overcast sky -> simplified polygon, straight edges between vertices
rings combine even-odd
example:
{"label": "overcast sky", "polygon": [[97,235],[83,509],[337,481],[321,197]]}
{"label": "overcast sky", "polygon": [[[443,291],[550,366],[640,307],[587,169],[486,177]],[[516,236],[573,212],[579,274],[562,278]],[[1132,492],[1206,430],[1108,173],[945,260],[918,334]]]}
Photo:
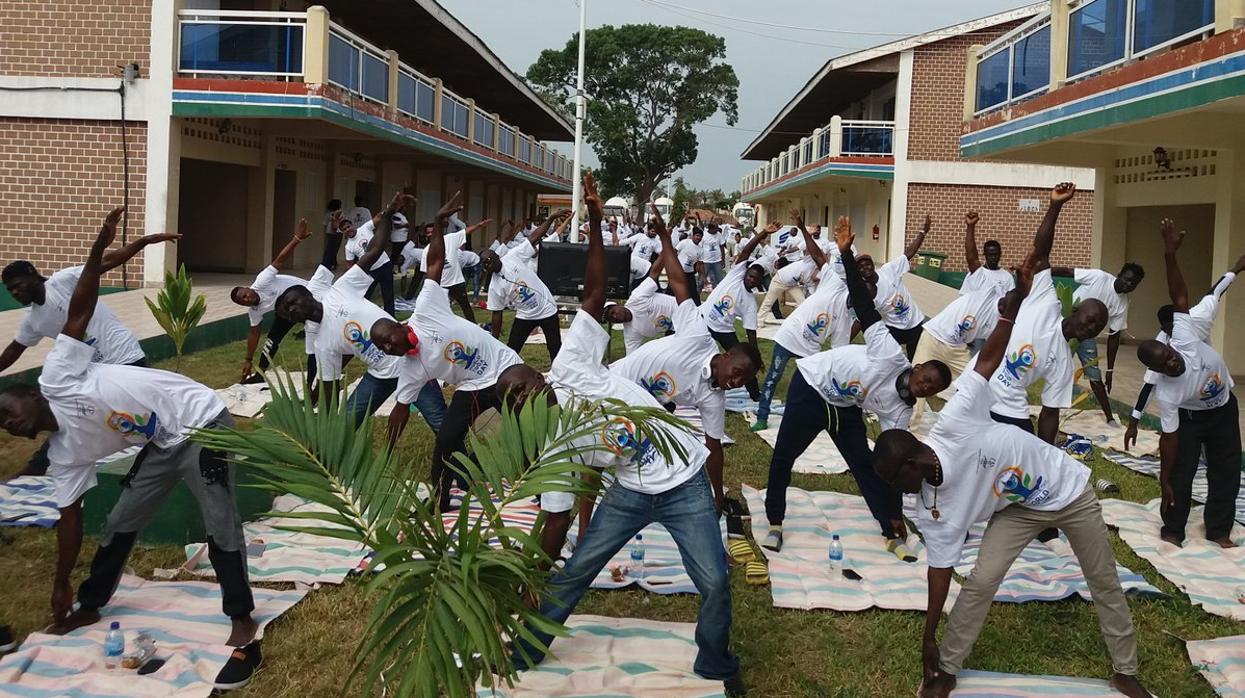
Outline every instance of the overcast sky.
{"label": "overcast sky", "polygon": [[[588,0],[588,27],[642,23],[692,26],[726,38],[727,58],[739,77],[739,121],[729,129],[720,113],[697,128],[700,155],[695,163],[680,172],[691,186],[702,189],[719,187],[728,192],[737,189],[742,176],[761,164],[738,159],[743,149],[823,64],[832,57],[1028,4],[1023,0],[762,0]],[[579,26],[577,0],[438,0],[482,39],[518,74],[523,75],[544,48],[562,47]],[[817,30],[833,29],[839,32],[797,31],[757,23],[803,26]],[[596,160],[588,152],[585,162],[595,166]],[[674,7],[710,12],[715,17]],[[570,146],[557,148],[570,156]]]}

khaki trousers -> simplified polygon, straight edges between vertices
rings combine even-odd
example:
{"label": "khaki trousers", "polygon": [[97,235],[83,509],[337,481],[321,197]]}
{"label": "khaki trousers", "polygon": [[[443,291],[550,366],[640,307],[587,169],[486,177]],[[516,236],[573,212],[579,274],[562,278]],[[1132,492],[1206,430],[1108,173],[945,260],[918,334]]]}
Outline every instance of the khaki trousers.
{"label": "khaki trousers", "polygon": [[[924,331],[920,339],[912,362],[914,366],[921,363],[932,360],[942,361],[950,368],[953,383],[962,374],[971,359],[971,355],[967,347],[947,345],[932,335],[929,331]],[[927,404],[925,398],[919,398],[913,408],[913,424],[918,423],[926,409]],[[950,387],[939,396],[946,397],[953,392],[953,388]]]}
{"label": "khaki trousers", "polygon": [[949,617],[942,642],[940,669],[954,676],[960,672],[981,630],[996,592],[1009,568],[1025,547],[1044,529],[1056,526],[1067,536],[1087,582],[1099,620],[1100,629],[1116,672],[1132,676],[1138,673],[1137,643],[1129,608],[1117,574],[1115,559],[1099,502],[1092,489],[1088,486],[1083,494],[1070,505],[1057,512],[1041,512],[1018,505],[1012,505],[994,514],[984,535],[976,565],[965,582]]}
{"label": "khaki trousers", "polygon": [[[804,301],[806,296],[802,287],[798,286],[790,286],[771,280],[770,284],[763,301],[759,308],[759,315],[763,318],[770,317],[774,303],[783,301],[790,300],[797,306]],[[783,308],[784,317],[789,313]]]}

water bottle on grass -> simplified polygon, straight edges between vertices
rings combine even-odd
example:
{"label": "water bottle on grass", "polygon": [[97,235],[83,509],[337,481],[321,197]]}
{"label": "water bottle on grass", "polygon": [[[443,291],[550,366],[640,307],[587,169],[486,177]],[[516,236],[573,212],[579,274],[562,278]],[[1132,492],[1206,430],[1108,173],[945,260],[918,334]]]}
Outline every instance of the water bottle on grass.
{"label": "water bottle on grass", "polygon": [[828,555],[829,570],[832,577],[839,575],[842,572],[844,555],[843,548],[838,534],[834,534],[830,543]]}
{"label": "water bottle on grass", "polygon": [[105,665],[107,669],[115,669],[119,666],[125,651],[125,643],[119,622],[113,621],[110,626],[110,629],[106,635],[104,643]]}

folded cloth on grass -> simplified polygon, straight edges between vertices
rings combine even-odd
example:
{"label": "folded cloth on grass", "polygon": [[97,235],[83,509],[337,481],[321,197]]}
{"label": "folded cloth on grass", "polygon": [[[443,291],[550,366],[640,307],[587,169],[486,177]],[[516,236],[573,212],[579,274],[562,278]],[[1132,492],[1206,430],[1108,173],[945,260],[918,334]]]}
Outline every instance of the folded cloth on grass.
{"label": "folded cloth on grass", "polygon": [[541,664],[521,674],[514,688],[477,688],[476,698],[724,698],[722,682],[700,678],[691,672],[697,650],[694,638],[694,624],[574,614],[566,621],[571,633],[569,637],[556,638],[551,646],[552,654]]}
{"label": "folded cloth on grass", "polygon": [[[1116,428],[1108,427],[1100,410],[1092,410],[1063,410],[1060,415],[1059,430],[1066,434],[1075,434],[1085,437],[1100,449],[1112,449],[1125,453],[1124,442],[1125,429],[1121,426]],[[1129,452],[1135,455],[1157,454],[1160,433],[1147,429],[1139,428],[1136,443]],[[1031,406],[1030,411],[1035,416],[1041,412],[1041,406]]]}
{"label": "folded cloth on grass", "polygon": [[[833,441],[827,432],[822,430],[804,453],[795,460],[792,472],[807,474],[835,474],[848,472],[849,468]],[[771,416],[768,421],[769,429],[755,433],[772,447],[776,446],[781,420],[780,416]],[[747,413],[744,418],[750,425],[755,423],[755,416]],[[870,441],[871,449],[874,444]]]}
{"label": "folded cloth on grass", "polygon": [[[1190,515],[1186,538],[1181,548],[1165,542],[1160,538],[1161,518],[1159,512],[1159,499],[1143,504],[1116,499],[1103,499],[1102,504],[1104,518],[1108,525],[1118,528],[1120,537],[1139,555],[1151,563],[1162,576],[1186,593],[1193,604],[1203,607],[1209,613],[1245,621],[1245,605],[1237,601],[1237,589],[1245,578],[1245,548],[1224,549],[1206,539],[1201,507],[1194,508]],[[1236,526],[1231,537],[1240,544],[1245,538],[1245,531]]]}
{"label": "folded cloth on grass", "polygon": [[[676,408],[674,415],[689,424],[697,435],[703,437],[703,423],[698,409],[694,407],[682,406]],[[728,433],[724,433],[721,442],[724,446],[735,444],[734,440]]]}
{"label": "folded cloth on grass", "polygon": [[[244,524],[244,535],[251,549],[247,557],[249,574],[251,581],[340,584],[369,553],[364,546],[344,539],[285,530],[281,527],[311,527],[344,528],[338,525],[312,519],[281,517],[280,513],[305,513],[317,511],[331,511],[326,507],[289,494],[274,499],[272,510],[277,514]],[[204,552],[205,543],[195,543],[185,546],[190,572],[211,577],[214,573]]]}
{"label": "folded cloth on grass", "polygon": [[[787,492],[787,512],[783,527],[784,543],[782,552],[762,551],[768,559],[774,607],[805,609],[824,608],[842,611],[859,611],[875,607],[896,610],[926,610],[927,600],[925,548],[914,535],[907,541],[918,562],[905,563],[886,550],[879,528],[861,497],[837,492],[808,491],[792,487]],[[762,541],[768,529],[764,504],[764,492],[745,486],[743,492],[752,515],[753,537]],[[839,534],[844,550],[844,569],[851,569],[864,579],[857,582],[829,572],[827,555],[832,534]]]}
{"label": "folded cloth on grass", "polygon": [[[1131,470],[1148,476],[1158,478],[1160,470],[1160,462],[1158,458],[1153,456],[1133,456],[1128,454],[1111,451],[1102,453],[1109,460]],[[1205,503],[1208,491],[1208,485],[1205,469],[1207,464],[1203,453],[1192,486],[1192,496],[1195,501]],[[1245,487],[1237,495],[1235,520],[1245,524]]]}
{"label": "folded cloth on grass", "polygon": [[[644,574],[642,580],[636,570],[629,569],[621,581],[614,581],[610,569],[616,567],[631,568],[630,543],[618,551],[608,565],[598,575],[592,584],[593,589],[616,589],[625,588],[635,584],[648,591],[664,595],[683,593],[690,594],[698,593],[684,566],[678,548],[669,532],[660,524],[654,522],[640,531],[644,538],[645,548]],[[719,524],[724,545],[726,540],[726,517],[720,517]],[[573,531],[568,538],[577,542],[577,536]]]}
{"label": "folded cloth on grass", "polygon": [[[731,412],[747,414],[756,412],[759,407],[759,403],[749,397],[747,389],[743,387],[725,390],[726,410]],[[776,399],[772,401],[770,411],[771,415],[781,415],[784,410],[783,401]]]}
{"label": "folded cloth on grass", "polygon": [[0,526],[28,526],[53,527],[59,519],[59,511],[56,505],[55,490],[51,478],[26,476],[16,478],[0,484]]}
{"label": "folded cloth on grass", "polygon": [[[252,384],[235,384],[215,391],[224,402],[231,415],[248,418],[253,418],[259,415],[262,411],[272,400],[272,393],[266,382],[261,382]],[[276,371],[280,371],[282,381],[288,380],[292,381],[297,395],[301,396],[306,380],[306,374],[301,371],[288,372],[275,369],[269,376],[277,376]]]}
{"label": "folded cloth on grass", "polygon": [[[0,659],[0,696],[27,698],[31,696],[54,696],[68,698],[140,698],[172,696],[183,698],[210,696],[214,681],[233,649],[223,644],[230,632],[230,619],[221,613],[220,589],[212,582],[153,582],[125,574],[111,603],[101,610],[101,621],[61,637],[39,633],[31,634],[15,653]],[[148,676],[139,676],[133,671],[104,669],[102,643],[112,621],[119,621],[129,646],[138,632],[145,632],[156,640],[156,657],[167,660],[165,666]],[[256,606],[253,617],[260,626],[260,638],[266,625],[305,597],[307,589],[280,591],[252,588]]]}
{"label": "folded cloth on grass", "polygon": [[1062,698],[1087,698],[1114,697],[1123,695],[1111,688],[1107,681],[1091,679],[1043,675],[1039,676],[973,671],[964,671],[957,676],[957,687],[951,694],[957,698],[1045,698],[1056,695]]}
{"label": "folded cloth on grass", "polygon": [[1191,663],[1206,679],[1222,698],[1245,698],[1245,635],[1207,640],[1187,642],[1186,647]]}

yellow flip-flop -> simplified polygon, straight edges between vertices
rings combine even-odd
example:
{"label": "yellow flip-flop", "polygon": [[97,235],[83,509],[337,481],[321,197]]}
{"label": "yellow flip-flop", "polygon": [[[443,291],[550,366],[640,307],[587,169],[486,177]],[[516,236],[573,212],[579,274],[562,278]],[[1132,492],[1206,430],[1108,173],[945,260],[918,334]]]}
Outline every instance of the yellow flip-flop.
{"label": "yellow flip-flop", "polygon": [[727,548],[731,561],[735,564],[745,564],[755,560],[757,556],[755,550],[747,540],[739,539],[729,540]]}
{"label": "yellow flip-flop", "polygon": [[745,580],[747,584],[754,586],[764,586],[770,584],[767,565],[763,562],[759,560],[753,560],[746,563],[744,567],[745,571]]}

